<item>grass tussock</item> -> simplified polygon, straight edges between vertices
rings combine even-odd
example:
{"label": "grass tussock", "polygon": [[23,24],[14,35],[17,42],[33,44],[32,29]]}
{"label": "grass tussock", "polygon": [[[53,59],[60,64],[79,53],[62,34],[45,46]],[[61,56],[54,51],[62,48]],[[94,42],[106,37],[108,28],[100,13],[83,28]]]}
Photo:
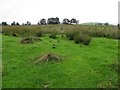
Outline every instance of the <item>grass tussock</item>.
{"label": "grass tussock", "polygon": [[21,40],[21,44],[29,44],[34,42],[32,38],[25,38]]}
{"label": "grass tussock", "polygon": [[24,38],[21,40],[21,44],[30,44],[35,42],[36,41],[42,41],[42,39],[37,37],[26,37],[28,38]]}
{"label": "grass tussock", "polygon": [[75,31],[71,31],[73,30],[68,31],[68,29],[65,33],[67,38],[70,40],[74,40],[75,35],[79,32]]}
{"label": "grass tussock", "polygon": [[49,38],[57,39],[57,35],[59,34],[57,30],[51,30],[49,33]]}
{"label": "grass tussock", "polygon": [[89,45],[89,44],[91,40],[92,39],[90,35],[81,33],[79,33],[73,37],[75,38],[74,39],[75,43],[80,44],[78,43],[83,43],[85,45]]}
{"label": "grass tussock", "polygon": [[53,61],[53,62],[62,60],[62,57],[59,55],[52,53],[46,53],[44,54],[39,56],[34,59],[35,60],[35,64],[39,64],[41,62],[47,62],[50,61],[48,62],[52,61]]}
{"label": "grass tussock", "polygon": [[43,35],[43,31],[42,30],[38,30],[40,31],[36,32],[35,36],[38,37],[42,37]]}

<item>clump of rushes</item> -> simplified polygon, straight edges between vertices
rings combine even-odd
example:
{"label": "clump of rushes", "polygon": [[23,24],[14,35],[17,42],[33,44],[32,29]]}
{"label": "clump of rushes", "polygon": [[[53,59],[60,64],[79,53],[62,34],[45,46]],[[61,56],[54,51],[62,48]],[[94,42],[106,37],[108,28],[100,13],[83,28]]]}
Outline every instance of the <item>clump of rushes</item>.
{"label": "clump of rushes", "polygon": [[68,31],[65,33],[67,38],[70,40],[74,40],[74,35],[75,37],[78,32],[76,31]]}
{"label": "clump of rushes", "polygon": [[60,61],[64,59],[61,55],[60,55],[54,53],[48,52],[39,56],[34,59],[32,60],[34,60],[36,65],[42,62],[49,62],[47,61],[55,63],[56,62]]}
{"label": "clump of rushes", "polygon": [[74,35],[74,40],[76,44],[80,44],[78,43],[82,42],[82,38],[83,38],[81,33],[77,34],[75,37]]}
{"label": "clump of rushes", "polygon": [[89,45],[90,42],[92,38],[90,37],[92,36],[90,36],[86,34],[85,34],[82,39],[84,45]]}
{"label": "clump of rushes", "polygon": [[[69,40],[74,40],[74,36],[76,35],[76,31],[77,32],[83,31],[82,32],[90,35],[94,37],[102,37],[114,39],[120,39],[120,35],[118,35],[118,34],[120,30],[118,30],[118,27],[114,26],[99,26],[95,25],[97,26],[93,25],[62,25],[61,24],[62,28],[59,28],[59,24],[58,26],[54,25],[50,25],[42,26],[41,25],[37,26],[36,25],[24,26],[20,25],[22,26],[2,26],[3,34],[6,35],[16,36],[23,37],[29,36],[29,37],[34,36],[41,37],[41,36],[48,35],[49,34],[51,38],[58,38],[56,37],[60,32],[60,31],[64,31],[63,37],[64,35],[65,34]],[[56,33],[55,32],[57,31],[58,32],[56,36]]]}
{"label": "clump of rushes", "polygon": [[75,37],[74,35],[74,39],[75,43],[80,44],[78,43],[83,43],[85,45],[89,45],[89,44],[91,40],[92,39],[90,35],[83,33],[78,33]]}
{"label": "clump of rushes", "polygon": [[25,38],[21,40],[21,44],[29,44],[34,42],[33,38],[28,38],[30,37],[26,38]]}
{"label": "clump of rushes", "polygon": [[30,44],[35,42],[33,41],[42,41],[42,39],[37,37],[26,37],[28,38],[24,38],[21,40],[21,44]]}
{"label": "clump of rushes", "polygon": [[58,31],[56,30],[52,30],[49,35],[50,38],[56,39],[58,34]]}
{"label": "clump of rushes", "polygon": [[35,36],[40,37],[42,37],[43,33],[41,29],[40,31],[36,32]]}

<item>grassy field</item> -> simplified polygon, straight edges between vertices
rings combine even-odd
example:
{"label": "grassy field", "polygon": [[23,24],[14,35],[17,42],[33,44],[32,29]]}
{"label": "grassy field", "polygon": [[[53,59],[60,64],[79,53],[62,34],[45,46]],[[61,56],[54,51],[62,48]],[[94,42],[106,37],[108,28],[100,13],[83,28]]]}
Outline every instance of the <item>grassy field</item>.
{"label": "grassy field", "polygon": [[[3,72],[2,81],[3,79],[2,87],[5,88],[58,88],[114,88],[118,87],[118,74],[116,65],[118,58],[118,40],[104,37],[92,37],[91,41],[88,46],[81,43],[77,44],[73,41],[75,40],[68,40],[67,38],[63,37],[59,37],[56,39],[49,38],[49,36],[45,35],[41,37],[38,37],[42,40],[33,42],[35,43],[27,44],[21,44],[21,39],[24,37],[19,34],[17,37],[12,36],[11,31],[12,33],[12,29],[8,32],[7,28],[6,31],[7,34],[3,34],[2,37],[2,56],[3,68]],[[59,61],[47,61],[36,64],[34,59],[39,56],[44,54],[47,53],[56,53],[54,54],[59,55],[63,58]],[[50,28],[50,25],[49,28],[48,27],[44,27],[44,31],[45,30]],[[67,26],[62,28],[64,28],[64,29],[69,27]],[[53,44],[55,44],[55,48],[53,48]],[[4,31],[6,27],[3,27]],[[89,29],[92,28],[90,25]],[[83,28],[87,28],[89,27],[85,27]],[[29,33],[29,35],[33,35],[31,34]],[[8,34],[10,33],[11,35]]]}

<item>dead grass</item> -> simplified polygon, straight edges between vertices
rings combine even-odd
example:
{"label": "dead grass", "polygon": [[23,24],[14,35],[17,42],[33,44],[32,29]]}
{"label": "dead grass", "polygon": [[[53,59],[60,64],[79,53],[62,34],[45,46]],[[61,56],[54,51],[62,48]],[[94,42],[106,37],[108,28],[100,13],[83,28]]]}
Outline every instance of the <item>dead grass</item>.
{"label": "dead grass", "polygon": [[25,38],[21,40],[21,44],[30,44],[35,42],[33,41],[42,41],[42,39],[37,37],[29,37]]}
{"label": "dead grass", "polygon": [[35,64],[39,64],[41,62],[49,62],[47,61],[51,62],[49,61],[55,61],[53,62],[62,60],[62,56],[52,53],[48,52],[50,53],[46,53],[39,56],[34,59],[35,63]]}

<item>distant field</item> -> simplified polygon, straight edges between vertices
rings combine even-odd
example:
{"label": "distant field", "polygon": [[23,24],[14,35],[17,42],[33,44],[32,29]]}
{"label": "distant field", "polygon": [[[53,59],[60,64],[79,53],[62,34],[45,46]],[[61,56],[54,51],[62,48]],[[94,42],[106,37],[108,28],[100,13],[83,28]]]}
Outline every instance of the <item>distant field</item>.
{"label": "distant field", "polygon": [[[111,27],[89,26],[84,26],[64,25],[66,26],[59,25],[53,26],[55,25],[52,25],[48,26],[5,26],[3,27],[2,44],[2,52],[3,72],[2,81],[3,79],[2,87],[5,88],[99,88],[117,88],[118,86],[118,65],[118,41],[119,37],[117,33],[117,27]],[[84,39],[79,44],[75,42],[73,37],[73,40],[69,40],[66,36],[69,32],[71,36],[71,30],[74,34],[73,30],[78,32],[78,30],[82,31],[83,35],[88,35],[92,38],[91,39],[88,45],[84,45]],[[53,53],[62,57],[60,60],[56,61],[50,61],[50,60],[43,62],[39,62],[36,64],[35,58],[39,56],[43,55],[46,53]],[[21,40],[25,38],[28,37],[37,37],[38,40],[28,44],[21,44]],[[56,33],[54,33],[56,31],[60,31]],[[62,30],[65,33],[61,33]],[[77,35],[75,33],[74,37]],[[102,31],[105,33],[101,33]],[[52,46],[55,45],[55,47]]]}

